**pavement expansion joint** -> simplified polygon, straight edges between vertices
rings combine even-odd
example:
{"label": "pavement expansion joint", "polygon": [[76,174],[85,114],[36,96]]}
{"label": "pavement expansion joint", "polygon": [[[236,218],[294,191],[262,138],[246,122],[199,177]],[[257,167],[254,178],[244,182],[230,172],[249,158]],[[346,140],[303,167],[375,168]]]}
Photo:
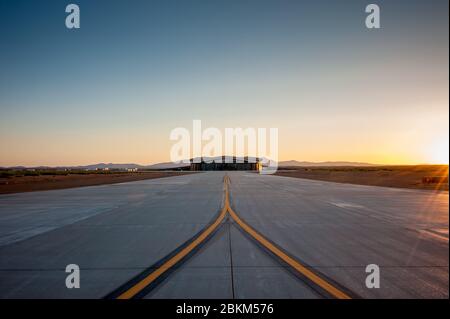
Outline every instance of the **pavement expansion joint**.
{"label": "pavement expansion joint", "polygon": [[144,297],[161,283],[169,277],[171,273],[178,269],[191,257],[200,250],[203,245],[217,233],[218,229],[225,225],[228,229],[232,294],[233,300],[235,295],[234,278],[234,271],[231,246],[231,234],[230,227],[232,223],[242,230],[262,248],[269,252],[272,256],[282,263],[288,270],[296,274],[299,279],[303,281],[314,290],[326,298],[349,299],[356,296],[346,288],[341,286],[310,267],[299,261],[277,245],[265,237],[254,229],[243,220],[239,216],[230,204],[230,193],[229,189],[230,179],[226,174],[223,181],[224,185],[224,195],[223,206],[218,214],[213,220],[194,236],[178,247],[166,256],[106,296],[107,299],[135,299]]}

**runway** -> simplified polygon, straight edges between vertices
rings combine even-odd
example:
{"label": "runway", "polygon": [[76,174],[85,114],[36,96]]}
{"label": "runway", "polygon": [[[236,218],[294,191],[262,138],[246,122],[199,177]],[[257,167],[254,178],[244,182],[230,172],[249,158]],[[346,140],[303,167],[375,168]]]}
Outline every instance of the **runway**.
{"label": "runway", "polygon": [[[153,266],[171,254],[179,253],[180,247],[207,228],[221,213],[228,197],[230,207],[249,227],[278,247],[290,257],[327,283],[352,297],[365,298],[448,298],[448,193],[442,193],[331,183],[242,172],[226,172],[229,179],[229,194],[224,196],[224,172],[209,172],[189,175],[111,185],[0,196],[0,298],[105,298],[128,283],[129,287],[154,271]],[[227,211],[212,233],[179,264],[173,267],[148,289],[143,289],[139,298],[322,298],[336,297],[316,287],[315,283],[281,260],[244,229]],[[66,289],[64,267],[74,263],[81,268],[81,288]],[[381,272],[380,289],[370,289],[365,286],[365,266],[377,263]]]}

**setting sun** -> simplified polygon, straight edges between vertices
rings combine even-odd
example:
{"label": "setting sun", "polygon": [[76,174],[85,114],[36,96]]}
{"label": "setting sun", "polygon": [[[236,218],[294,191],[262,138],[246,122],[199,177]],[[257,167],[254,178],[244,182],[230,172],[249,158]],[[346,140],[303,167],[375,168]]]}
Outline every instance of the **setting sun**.
{"label": "setting sun", "polygon": [[429,159],[432,163],[439,164],[448,164],[449,162],[449,142],[448,137],[445,139],[443,139],[435,142],[431,144],[431,146],[429,150]]}

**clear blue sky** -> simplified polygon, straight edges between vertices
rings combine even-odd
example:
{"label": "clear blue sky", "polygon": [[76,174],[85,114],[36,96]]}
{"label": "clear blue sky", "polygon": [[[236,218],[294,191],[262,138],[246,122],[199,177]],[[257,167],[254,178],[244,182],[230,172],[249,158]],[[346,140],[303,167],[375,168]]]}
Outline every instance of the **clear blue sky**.
{"label": "clear blue sky", "polygon": [[266,1],[262,0],[146,1],[72,1],[81,8],[81,30],[68,30],[65,26],[65,6],[71,1],[38,1],[0,0],[0,166],[21,165],[70,165],[97,162],[127,162],[150,163],[168,160],[171,143],[168,137],[171,129],[180,126],[190,127],[193,119],[201,119],[205,126],[226,127],[278,127],[280,131],[280,159],[317,160],[349,160],[394,163],[438,162],[441,155],[426,155],[448,143],[448,0],[398,1],[372,1],[380,6],[382,29],[374,31],[364,28],[365,7],[370,1]]}

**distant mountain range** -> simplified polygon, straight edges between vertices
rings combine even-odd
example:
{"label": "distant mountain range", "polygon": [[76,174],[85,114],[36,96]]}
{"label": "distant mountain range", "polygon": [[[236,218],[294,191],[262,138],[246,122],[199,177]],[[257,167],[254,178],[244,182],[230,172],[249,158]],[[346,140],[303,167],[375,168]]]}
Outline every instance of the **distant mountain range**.
{"label": "distant mountain range", "polygon": [[[24,169],[28,168],[39,169],[77,169],[88,170],[105,169],[105,168],[122,170],[131,169],[153,169],[157,170],[164,169],[173,169],[187,166],[189,165],[184,163],[176,164],[169,162],[163,162],[161,163],[146,165],[141,165],[132,163],[124,164],[106,163],[102,163],[80,166],[64,166],[52,167],[48,166],[28,167],[21,166],[9,167],[7,169]],[[362,162],[331,161],[321,162],[312,162],[304,161],[291,160],[287,161],[280,161],[278,164],[279,167],[292,167],[296,166],[300,167],[341,166],[377,166],[377,164],[366,163]],[[218,157],[216,158],[204,158],[204,160],[213,160],[217,161],[222,158]]]}
{"label": "distant mountain range", "polygon": [[291,167],[295,166],[308,167],[318,167],[322,166],[323,167],[344,166],[376,166],[379,164],[374,164],[362,162],[335,161],[315,162],[302,161],[290,160],[288,161],[282,161],[278,163],[278,166],[283,167]]}
{"label": "distant mountain range", "polygon": [[9,169],[18,169],[16,170],[23,169],[72,169],[89,170],[106,169],[106,168],[114,170],[139,169],[165,169],[176,168],[180,167],[187,166],[186,164],[175,164],[171,162],[167,162],[165,163],[161,163],[149,165],[143,165],[131,163],[120,164],[110,163],[100,163],[87,165],[75,166],[42,166],[28,167],[22,166],[6,167]]}

